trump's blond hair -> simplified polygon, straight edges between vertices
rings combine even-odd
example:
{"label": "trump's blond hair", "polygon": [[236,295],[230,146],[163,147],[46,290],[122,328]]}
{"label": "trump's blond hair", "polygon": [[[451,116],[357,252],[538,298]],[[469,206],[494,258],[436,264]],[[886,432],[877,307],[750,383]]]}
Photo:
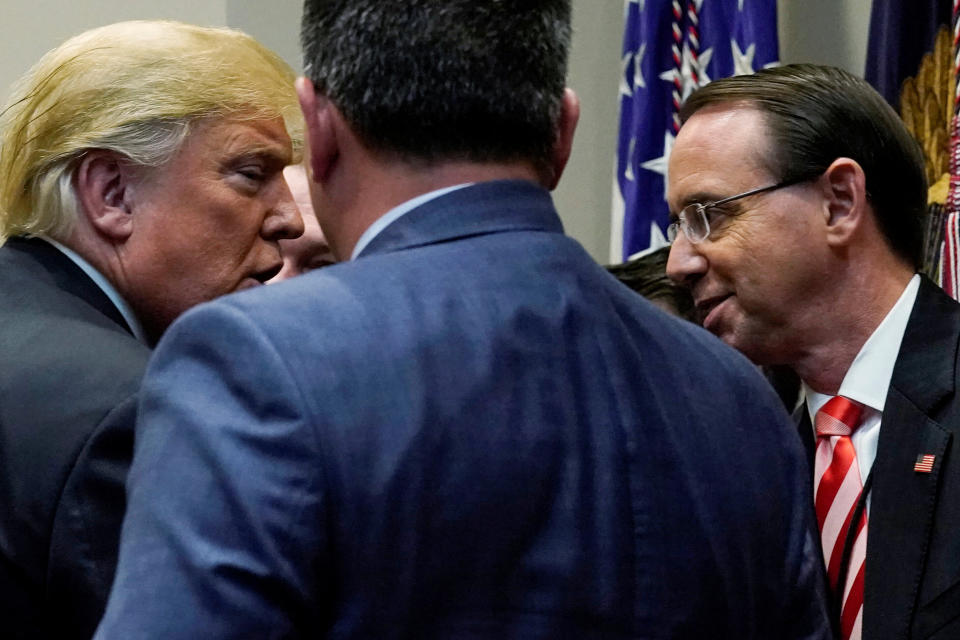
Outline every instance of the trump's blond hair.
{"label": "trump's blond hair", "polygon": [[244,33],[226,28],[207,28],[169,21],[129,21],[101,27],[75,36],[47,54],[13,87],[12,95],[0,116],[0,240],[15,235],[46,235],[57,238],[68,233],[79,209],[72,183],[74,172],[86,150],[105,149],[122,154],[131,164],[147,168],[162,166],[175,155],[195,121],[212,117],[244,119],[283,119],[296,148],[302,137],[302,121],[293,84],[296,74],[280,57]]}

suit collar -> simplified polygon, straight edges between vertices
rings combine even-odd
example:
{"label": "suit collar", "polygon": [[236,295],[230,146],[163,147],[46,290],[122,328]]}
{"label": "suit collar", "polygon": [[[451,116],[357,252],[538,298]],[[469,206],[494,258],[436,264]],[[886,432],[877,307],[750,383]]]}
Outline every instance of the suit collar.
{"label": "suit collar", "polygon": [[466,237],[506,231],[533,230],[562,233],[562,225],[555,211],[549,192],[531,182],[520,180],[509,180],[478,183],[440,196],[412,210],[383,229],[359,254],[358,258]]}
{"label": "suit collar", "polygon": [[794,410],[792,415],[795,422],[798,426],[799,433],[806,455],[810,473],[812,478],[816,444],[814,433],[813,425],[805,402]]}
{"label": "suit collar", "polygon": [[44,275],[56,287],[82,300],[101,314],[108,318],[132,336],[133,332],[117,308],[100,287],[71,260],[65,254],[49,243],[39,238],[10,237],[4,244],[2,248],[13,252],[32,264],[28,267],[32,273]]}
{"label": "suit collar", "polygon": [[126,326],[131,329],[133,334],[141,343],[148,344],[144,331],[132,309],[110,281],[82,256],[70,248],[51,238],[43,237],[41,238],[52,245],[65,255],[85,273],[105,294],[124,319]]}
{"label": "suit collar", "polygon": [[363,232],[353,249],[351,259],[355,259],[378,234],[384,229],[407,213],[425,204],[431,200],[453,191],[470,185],[472,183],[466,183],[435,190],[417,196],[395,207],[380,217]]}
{"label": "suit collar", "polygon": [[914,307],[903,340],[891,382],[904,396],[912,401],[924,414],[931,415],[954,394],[958,343],[960,339],[960,306],[943,292],[940,288],[927,278],[923,276]]}

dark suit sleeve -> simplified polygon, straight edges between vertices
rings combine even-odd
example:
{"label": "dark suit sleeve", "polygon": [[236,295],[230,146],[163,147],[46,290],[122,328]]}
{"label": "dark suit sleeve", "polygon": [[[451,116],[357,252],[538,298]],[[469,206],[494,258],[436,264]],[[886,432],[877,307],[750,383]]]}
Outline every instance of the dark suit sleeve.
{"label": "dark suit sleeve", "polygon": [[814,530],[798,523],[797,530],[802,551],[796,564],[795,589],[786,588],[787,600],[783,609],[782,620],[786,623],[786,628],[776,631],[777,636],[785,638],[827,639],[832,637],[828,622],[827,601],[827,592],[820,546]]}
{"label": "dark suit sleeve", "polygon": [[268,340],[228,303],[219,303],[192,311],[173,326],[158,347],[143,384],[134,460],[128,485],[129,506],[123,530],[117,576],[97,638],[255,638],[296,637],[311,627],[315,610],[308,606],[315,591],[318,549],[323,549],[319,452],[295,380]]}
{"label": "dark suit sleeve", "polygon": [[[763,381],[758,381],[756,389],[737,403],[746,413],[745,424],[765,424],[763,446],[757,447],[758,434],[749,442],[753,450],[747,450],[747,455],[755,455],[764,464],[776,464],[782,474],[784,495],[789,497],[782,506],[786,514],[787,532],[783,554],[782,583],[777,592],[779,596],[773,611],[760,613],[759,619],[764,621],[755,637],[827,640],[833,637],[829,622],[826,579],[814,509],[810,467],[794,422],[785,412],[778,399]],[[772,475],[767,480],[767,490],[772,493],[776,476]],[[765,481],[759,480],[756,485],[763,487]],[[755,370],[750,372],[752,377],[758,378]],[[767,533],[776,534],[772,527]],[[766,500],[758,500],[758,506]],[[763,547],[761,542],[755,548]]]}
{"label": "dark suit sleeve", "polygon": [[119,538],[125,503],[124,485],[133,450],[133,429],[136,413],[137,397],[131,396],[114,408],[97,427],[81,451],[69,475],[56,510],[51,539],[45,610],[58,613],[42,623],[48,628],[49,637],[92,637],[104,609],[115,569]]}

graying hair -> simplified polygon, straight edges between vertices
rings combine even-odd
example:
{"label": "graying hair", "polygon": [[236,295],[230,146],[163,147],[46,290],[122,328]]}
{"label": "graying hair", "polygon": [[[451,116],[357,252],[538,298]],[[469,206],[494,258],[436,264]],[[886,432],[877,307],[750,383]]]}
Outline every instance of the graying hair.
{"label": "graying hair", "polygon": [[[101,149],[115,152],[137,167],[145,169],[152,169],[164,166],[175,156],[190,132],[192,122],[187,119],[131,123],[112,132],[108,137],[92,142],[89,149]],[[55,239],[63,239],[69,235],[80,212],[79,204],[73,183],[76,170],[86,150],[55,162],[31,184],[31,203],[34,211],[58,211],[62,213],[53,225],[45,229],[24,229],[25,233],[41,232]]]}

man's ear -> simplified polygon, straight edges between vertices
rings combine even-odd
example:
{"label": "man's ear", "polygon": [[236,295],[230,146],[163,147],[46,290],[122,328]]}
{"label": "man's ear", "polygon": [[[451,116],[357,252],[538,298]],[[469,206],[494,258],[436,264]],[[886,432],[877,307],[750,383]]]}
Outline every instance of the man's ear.
{"label": "man's ear", "polygon": [[579,99],[573,89],[565,88],[561,103],[561,111],[556,138],[552,152],[551,161],[552,176],[546,188],[553,190],[557,186],[571,154],[574,134],[580,113],[580,106]]}
{"label": "man's ear", "polygon": [[133,230],[132,210],[130,204],[131,172],[123,157],[113,151],[94,149],[86,152],[80,162],[74,176],[74,184],[81,209],[81,213],[98,233],[116,243],[121,243],[127,240]]}
{"label": "man's ear", "polygon": [[836,158],[820,178],[826,198],[824,215],[826,224],[828,242],[833,246],[842,246],[848,244],[855,232],[865,223],[869,210],[866,192],[864,171],[856,161],[849,158]]}
{"label": "man's ear", "polygon": [[317,95],[313,84],[308,78],[299,77],[295,85],[305,122],[306,150],[306,163],[311,180],[318,183],[323,182],[332,168],[339,153],[339,149],[335,133],[333,106],[326,97]]}

